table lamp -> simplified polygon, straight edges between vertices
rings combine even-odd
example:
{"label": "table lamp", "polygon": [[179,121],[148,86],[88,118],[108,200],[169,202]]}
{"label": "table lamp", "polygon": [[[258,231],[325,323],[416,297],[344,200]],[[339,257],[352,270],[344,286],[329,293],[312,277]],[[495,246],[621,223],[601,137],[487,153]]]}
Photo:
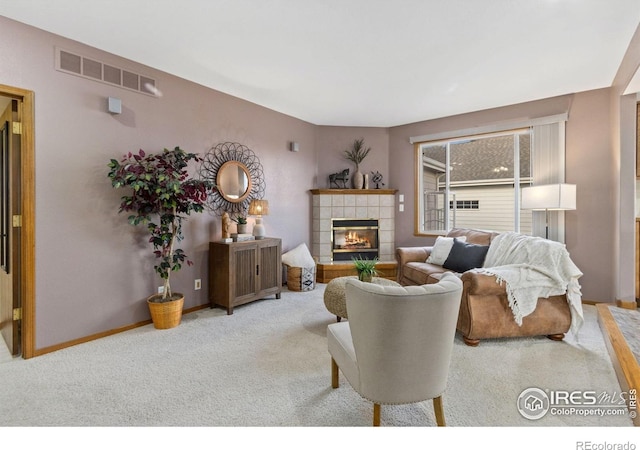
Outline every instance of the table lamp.
{"label": "table lamp", "polygon": [[253,230],[253,236],[257,239],[263,239],[265,236],[265,229],[262,220],[262,215],[268,215],[269,209],[268,201],[263,199],[252,199],[249,206],[248,214],[257,216],[255,222]]}

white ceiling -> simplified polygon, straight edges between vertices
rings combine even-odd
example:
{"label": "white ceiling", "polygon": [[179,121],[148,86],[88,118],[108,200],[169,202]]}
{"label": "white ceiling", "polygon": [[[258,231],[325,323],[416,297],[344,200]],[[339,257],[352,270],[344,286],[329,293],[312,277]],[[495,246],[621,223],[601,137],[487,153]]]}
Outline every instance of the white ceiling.
{"label": "white ceiling", "polygon": [[640,21],[640,1],[636,0],[185,0],[22,0],[0,0],[0,14],[139,62],[318,125],[373,126],[386,127],[570,93],[610,86],[630,41]]}

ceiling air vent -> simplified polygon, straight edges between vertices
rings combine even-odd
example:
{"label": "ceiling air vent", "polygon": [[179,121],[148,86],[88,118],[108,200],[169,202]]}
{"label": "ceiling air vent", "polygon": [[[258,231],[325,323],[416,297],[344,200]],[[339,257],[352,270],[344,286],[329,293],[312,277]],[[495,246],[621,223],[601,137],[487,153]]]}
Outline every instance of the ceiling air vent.
{"label": "ceiling air vent", "polygon": [[155,88],[156,84],[155,79],[121,68],[85,57],[81,55],[57,48],[56,49],[56,70],[100,82],[116,86],[148,95],[154,96],[157,91]]}

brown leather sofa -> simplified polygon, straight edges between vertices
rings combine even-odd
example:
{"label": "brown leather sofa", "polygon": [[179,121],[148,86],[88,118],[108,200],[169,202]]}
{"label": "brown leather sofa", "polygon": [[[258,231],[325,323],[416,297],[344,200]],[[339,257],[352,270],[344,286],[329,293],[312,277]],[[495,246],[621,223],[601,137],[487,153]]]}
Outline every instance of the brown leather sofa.
{"label": "brown leather sofa", "polygon": [[[571,312],[565,295],[539,298],[535,311],[523,318],[521,326],[516,323],[508,301],[505,285],[497,283],[494,276],[467,271],[460,275],[463,282],[462,299],[457,324],[457,328],[467,345],[477,346],[481,339],[545,335],[551,339],[562,341],[571,324]],[[449,270],[426,261],[433,247],[397,247],[396,253],[398,275],[397,280],[401,285],[418,285],[436,283],[439,279],[441,274]],[[447,237],[455,237],[466,236],[466,243],[488,245],[498,233],[480,230],[456,228],[447,233]]]}

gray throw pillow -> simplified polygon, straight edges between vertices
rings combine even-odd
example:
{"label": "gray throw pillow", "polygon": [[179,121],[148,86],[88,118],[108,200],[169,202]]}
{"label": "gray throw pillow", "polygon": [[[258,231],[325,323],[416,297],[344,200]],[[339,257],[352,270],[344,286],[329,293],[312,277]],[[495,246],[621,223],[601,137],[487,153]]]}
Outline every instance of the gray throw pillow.
{"label": "gray throw pillow", "polygon": [[474,268],[482,267],[485,258],[489,248],[489,246],[478,245],[464,242],[454,239],[454,243],[448,256],[443,265],[444,268],[457,272],[462,273]]}

